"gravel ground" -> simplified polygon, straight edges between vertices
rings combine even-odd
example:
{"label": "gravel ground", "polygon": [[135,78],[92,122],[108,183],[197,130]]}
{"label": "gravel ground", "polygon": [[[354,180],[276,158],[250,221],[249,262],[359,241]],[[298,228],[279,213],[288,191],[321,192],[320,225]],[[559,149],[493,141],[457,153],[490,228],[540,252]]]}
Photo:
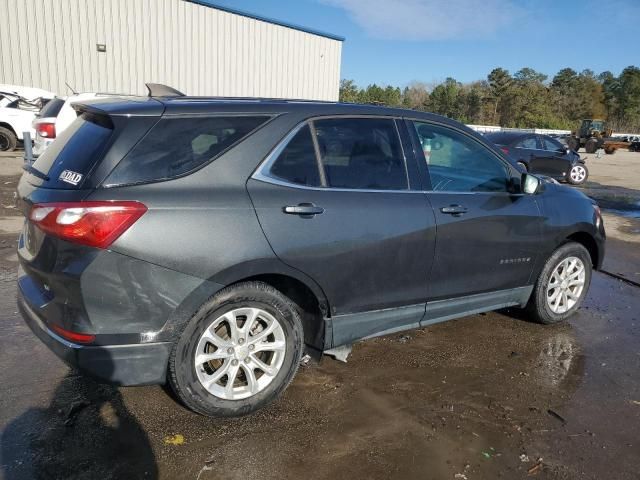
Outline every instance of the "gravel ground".
{"label": "gravel ground", "polygon": [[185,410],[165,387],[117,388],[96,383],[70,370],[41,344],[19,318],[15,306],[16,271],[15,238],[20,225],[11,206],[19,171],[19,162],[0,156],[0,199],[0,244],[0,479],[86,479],[155,478],[228,479],[335,478],[510,479],[533,477],[551,479],[637,479],[640,465],[640,376],[640,289],[632,284],[640,273],[640,221],[633,202],[640,201],[640,154],[622,153],[588,161],[592,177],[584,189],[608,208],[605,221],[609,235],[606,271],[631,282],[596,272],[585,306],[565,325],[543,326],[526,322],[513,310],[473,316],[419,330],[358,343],[346,365],[326,358],[318,365],[304,367],[279,402],[249,417],[233,420],[207,419]]}

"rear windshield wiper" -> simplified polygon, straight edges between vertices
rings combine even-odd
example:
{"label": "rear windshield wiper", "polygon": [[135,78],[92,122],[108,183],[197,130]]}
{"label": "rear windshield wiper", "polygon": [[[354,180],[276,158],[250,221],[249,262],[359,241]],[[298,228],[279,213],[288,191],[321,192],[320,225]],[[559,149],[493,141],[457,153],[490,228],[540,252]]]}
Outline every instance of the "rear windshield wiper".
{"label": "rear windshield wiper", "polygon": [[49,181],[50,177],[44,173],[35,168],[31,165],[25,164],[22,169],[41,179],[45,181]]}

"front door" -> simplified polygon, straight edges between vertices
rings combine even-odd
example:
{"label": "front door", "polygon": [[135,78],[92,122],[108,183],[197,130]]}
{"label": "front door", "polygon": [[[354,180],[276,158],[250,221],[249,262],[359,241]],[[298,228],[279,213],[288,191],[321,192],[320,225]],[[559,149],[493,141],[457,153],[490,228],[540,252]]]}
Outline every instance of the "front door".
{"label": "front door", "polygon": [[541,219],[535,197],[512,192],[512,178],[519,175],[509,164],[472,136],[447,126],[423,122],[411,121],[409,126],[423,145],[427,142],[431,144],[429,160],[421,159],[426,165],[431,188],[426,194],[433,208],[437,227],[435,259],[430,280],[427,307],[427,316],[429,302],[513,289],[530,285],[532,269],[538,254],[541,231]]}
{"label": "front door", "polygon": [[551,138],[543,136],[538,136],[538,140],[540,144],[540,149],[537,153],[534,162],[535,170],[531,170],[535,173],[537,173],[555,178],[565,178],[570,169],[571,163],[564,146],[559,142]]}
{"label": "front door", "polygon": [[363,336],[381,331],[417,325],[424,313],[428,273],[431,268],[435,245],[435,225],[433,213],[420,189],[410,187],[405,158],[394,119],[385,118],[351,118],[339,117],[312,121],[293,132],[271,156],[248,183],[248,189],[264,232],[276,255],[284,262],[311,277],[321,286],[328,298],[334,320],[334,338],[339,332],[343,341],[349,334],[343,328],[339,316],[402,306],[401,314],[381,316],[373,324],[363,325],[371,320],[351,315],[352,322],[364,322],[354,326],[354,332],[369,329]]}

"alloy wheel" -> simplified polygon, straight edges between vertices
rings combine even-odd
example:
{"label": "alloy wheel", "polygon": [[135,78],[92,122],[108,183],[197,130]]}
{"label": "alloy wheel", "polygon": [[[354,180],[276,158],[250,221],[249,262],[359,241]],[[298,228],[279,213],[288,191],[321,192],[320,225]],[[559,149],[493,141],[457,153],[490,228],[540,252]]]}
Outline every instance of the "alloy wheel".
{"label": "alloy wheel", "polygon": [[573,166],[570,172],[570,176],[573,182],[578,183],[580,183],[584,181],[587,175],[586,170],[583,166],[579,165],[574,165],[576,166]]}
{"label": "alloy wheel", "polygon": [[286,351],[286,340],[284,330],[276,317],[259,308],[238,308],[221,315],[206,328],[199,339],[194,358],[194,365],[199,382],[211,394],[224,400],[238,400],[250,397],[265,389],[274,379],[282,367]]}
{"label": "alloy wheel", "polygon": [[556,267],[550,277],[546,291],[547,304],[553,313],[560,314],[566,313],[569,310],[579,301],[585,285],[586,277],[586,270],[583,261],[577,257],[571,256],[561,261]]}

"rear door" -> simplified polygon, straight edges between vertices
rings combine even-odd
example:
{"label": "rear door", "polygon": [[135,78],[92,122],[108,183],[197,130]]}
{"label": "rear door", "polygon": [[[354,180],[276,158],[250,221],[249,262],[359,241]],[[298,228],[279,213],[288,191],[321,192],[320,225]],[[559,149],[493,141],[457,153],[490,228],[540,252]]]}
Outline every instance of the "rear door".
{"label": "rear door", "polygon": [[[395,119],[380,117],[356,118],[339,117],[317,119],[300,125],[274,151],[248,183],[248,189],[263,229],[276,255],[286,263],[313,278],[324,290],[330,303],[332,316],[399,307],[406,307],[377,323],[361,324],[358,336],[364,336],[386,330],[417,325],[424,312],[428,273],[431,267],[435,244],[434,216],[417,182],[417,169],[415,163],[407,168],[407,160],[414,163],[413,156],[406,159]],[[334,339],[341,327],[334,323]],[[337,343],[344,343],[347,338],[343,336]]]}
{"label": "rear door", "polygon": [[426,193],[435,215],[437,227],[436,249],[428,296],[426,322],[430,314],[430,302],[463,297],[490,292],[506,291],[530,285],[533,266],[539,250],[541,219],[535,197],[512,192],[512,177],[518,177],[519,173],[484,144],[467,133],[448,126],[422,121],[407,121],[417,144],[432,143],[428,161],[423,155],[419,160],[425,166],[424,170],[431,187]]}
{"label": "rear door", "polygon": [[539,152],[539,144],[535,135],[529,135],[520,139],[512,145],[514,148],[510,150],[511,155],[517,160],[524,162],[526,164],[529,171],[533,172],[532,167]]}

